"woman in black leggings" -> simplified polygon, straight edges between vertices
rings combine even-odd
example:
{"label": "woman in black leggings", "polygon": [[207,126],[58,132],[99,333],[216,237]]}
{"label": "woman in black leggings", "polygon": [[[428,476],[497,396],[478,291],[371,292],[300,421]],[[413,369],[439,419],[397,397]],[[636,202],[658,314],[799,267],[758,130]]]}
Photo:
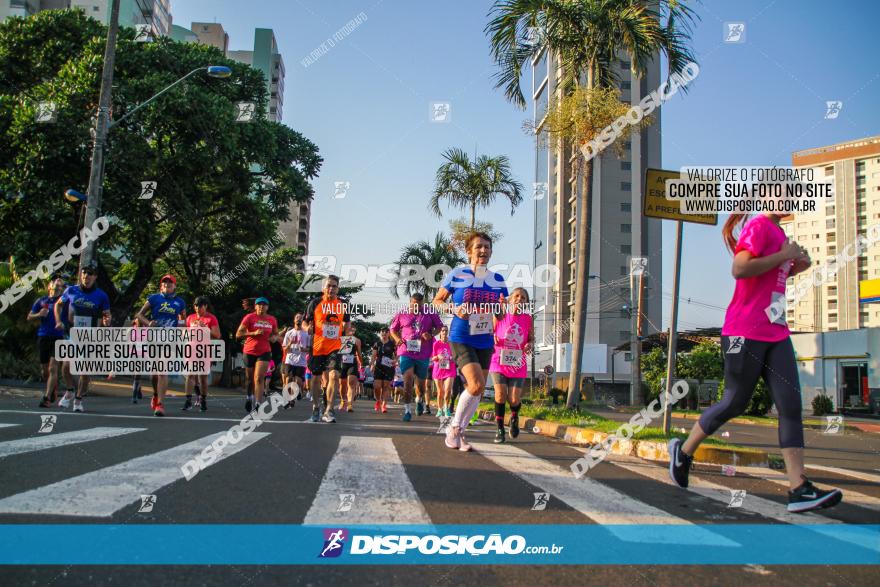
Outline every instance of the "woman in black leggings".
{"label": "woman in black leggings", "polygon": [[[729,420],[743,413],[752,397],[759,377],[763,377],[769,388],[779,415],[778,426],[779,440],[790,485],[788,511],[801,512],[834,506],[842,500],[842,493],[839,489],[819,490],[804,475],[804,439],[801,412],[802,400],[794,351],[785,317],[785,288],[787,278],[809,268],[811,261],[805,250],[788,239],[779,224],[782,215],[767,213],[746,220],[745,215],[731,214],[722,231],[725,242],[734,255],[732,273],[736,281],[734,296],[727,310],[721,335],[724,364],[724,391],[722,399],[703,413],[686,441],[675,438],[669,441],[670,477],[680,487],[688,487],[688,476],[694,454],[701,442]],[[738,238],[733,238],[733,232],[738,225],[743,225]]]}

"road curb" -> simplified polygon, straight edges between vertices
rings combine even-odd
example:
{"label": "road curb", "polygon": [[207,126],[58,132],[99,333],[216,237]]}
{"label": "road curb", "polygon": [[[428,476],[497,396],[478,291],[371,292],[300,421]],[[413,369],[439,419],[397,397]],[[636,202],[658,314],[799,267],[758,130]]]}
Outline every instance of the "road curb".
{"label": "road curb", "polygon": [[[597,444],[605,440],[610,434],[596,430],[530,418],[520,417],[520,429],[545,436],[552,437],[577,446],[588,446]],[[736,448],[708,445],[701,445],[694,454],[695,462],[708,464],[746,466],[769,467],[769,457],[767,452],[748,448]],[[632,456],[655,461],[669,461],[669,456],[666,442],[630,439],[616,441],[609,452],[616,455]],[[480,411],[480,419],[494,421],[494,411]],[[505,422],[509,424],[509,415],[505,415]]]}

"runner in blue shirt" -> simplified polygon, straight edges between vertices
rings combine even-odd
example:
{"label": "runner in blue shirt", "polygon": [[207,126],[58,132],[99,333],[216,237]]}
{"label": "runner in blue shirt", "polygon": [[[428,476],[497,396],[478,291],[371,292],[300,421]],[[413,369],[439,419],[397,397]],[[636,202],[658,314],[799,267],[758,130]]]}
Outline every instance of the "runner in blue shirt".
{"label": "runner in blue shirt", "polygon": [[[55,330],[62,334],[66,327],[63,317],[66,308],[69,326],[81,328],[97,327],[109,322],[111,316],[109,298],[105,292],[96,286],[97,274],[97,264],[94,260],[83,266],[80,271],[79,285],[74,285],[67,288],[62,295],[55,303]],[[74,399],[67,391],[57,405],[61,408],[68,408],[73,398],[73,412],[83,412],[82,398],[88,390],[90,379],[89,375],[80,375]]]}
{"label": "runner in blue shirt", "polygon": [[[173,275],[167,274],[160,279],[160,293],[150,295],[137,316],[140,323],[151,327],[170,328],[178,327],[185,318],[187,307],[184,299],[176,295],[176,279]],[[151,407],[155,416],[164,416],[164,399],[168,385],[168,374],[157,374],[156,387],[151,403]]]}
{"label": "runner in blue shirt", "polygon": [[[55,358],[55,341],[63,339],[63,333],[55,329],[55,321],[54,306],[65,289],[65,280],[60,276],[54,273],[49,279],[47,289],[48,295],[40,297],[33,305],[30,312],[27,316],[28,320],[39,320],[40,324],[37,332],[38,342],[38,351],[41,367],[46,384],[46,390],[39,404],[40,408],[50,408],[57,399],[58,373],[58,362]],[[65,370],[65,380],[68,384],[68,389],[73,395],[73,382],[68,370]],[[66,316],[62,312],[62,321],[66,320]]]}

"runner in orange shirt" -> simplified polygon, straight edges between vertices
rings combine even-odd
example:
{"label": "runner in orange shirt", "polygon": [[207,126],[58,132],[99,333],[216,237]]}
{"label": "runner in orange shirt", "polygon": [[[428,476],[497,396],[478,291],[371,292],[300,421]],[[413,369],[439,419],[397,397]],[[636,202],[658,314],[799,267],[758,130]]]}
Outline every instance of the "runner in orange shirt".
{"label": "runner in orange shirt", "polygon": [[[333,408],[335,396],[340,386],[341,359],[339,352],[342,345],[341,337],[344,324],[350,322],[350,318],[346,311],[345,302],[338,297],[339,279],[336,275],[329,275],[324,279],[321,297],[313,299],[306,308],[305,317],[309,320],[312,337],[312,350],[308,365],[309,369],[313,375],[311,379],[311,387],[313,406],[312,423],[321,420],[328,423],[335,423],[335,414]],[[320,416],[319,400],[322,396],[321,391],[321,378],[324,373],[328,374],[327,394],[323,417]]]}

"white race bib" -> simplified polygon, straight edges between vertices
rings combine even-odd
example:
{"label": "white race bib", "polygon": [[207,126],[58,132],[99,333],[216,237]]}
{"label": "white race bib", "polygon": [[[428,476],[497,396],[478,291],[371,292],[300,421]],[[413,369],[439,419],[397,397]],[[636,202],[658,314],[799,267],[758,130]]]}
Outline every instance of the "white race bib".
{"label": "white race bib", "polygon": [[384,356],[386,357],[382,357],[381,362],[382,366],[386,367],[390,367],[389,368],[393,366],[393,361],[391,357]]}
{"label": "white race bib", "polygon": [[477,314],[470,314],[468,319],[469,323],[469,334],[473,336],[492,333],[492,321],[490,313],[479,313]]}
{"label": "white race bib", "polygon": [[79,328],[88,327],[92,327],[92,317],[88,316],[84,316],[74,315],[74,321],[73,326]]}
{"label": "white race bib", "polygon": [[439,366],[441,370],[448,370],[450,367],[450,363],[449,359],[445,358],[444,358],[439,361]]}
{"label": "white race bib", "polygon": [[519,349],[503,349],[501,352],[500,360],[502,366],[517,367],[521,366],[523,352]]}
{"label": "white race bib", "polygon": [[342,361],[344,364],[348,364],[353,363],[355,358],[354,355],[350,354],[344,354],[346,355],[342,355]]}
{"label": "white race bib", "polygon": [[421,351],[421,339],[412,339],[406,341],[406,348],[407,352],[416,352],[416,353]]}
{"label": "white race bib", "polygon": [[329,339],[333,340],[339,338],[340,329],[339,325],[324,324],[322,327],[322,331],[324,339]]}

